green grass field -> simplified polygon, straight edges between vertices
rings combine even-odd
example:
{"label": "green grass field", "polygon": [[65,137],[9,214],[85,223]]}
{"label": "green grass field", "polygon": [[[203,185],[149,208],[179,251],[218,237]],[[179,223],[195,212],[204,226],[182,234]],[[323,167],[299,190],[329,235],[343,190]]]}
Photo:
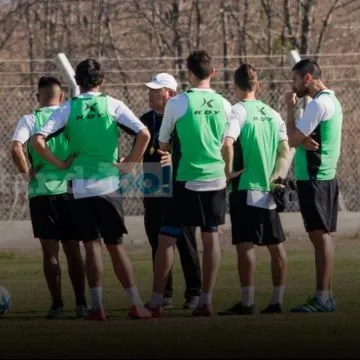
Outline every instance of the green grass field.
{"label": "green grass field", "polygon": [[[41,270],[41,255],[39,251],[0,253],[0,285],[7,287],[13,295],[13,312],[0,318],[0,358],[111,358],[115,357],[130,358],[261,358],[360,358],[360,349],[358,335],[360,328],[359,269],[360,244],[357,239],[338,239],[336,246],[336,275],[334,281],[334,290],[338,307],[336,313],[320,314],[289,314],[289,307],[305,300],[313,289],[313,260],[312,249],[307,241],[288,242],[289,266],[288,283],[285,298],[286,314],[274,315],[260,315],[259,311],[265,306],[271,293],[270,275],[266,249],[258,249],[257,287],[256,296],[257,314],[250,317],[238,317],[192,318],[191,313],[180,309],[183,302],[183,290],[184,284],[178,259],[174,271],[174,309],[167,311],[167,318],[144,321],[134,321],[127,318],[128,300],[114,277],[108,255],[104,252],[105,270],[104,299],[108,318],[105,322],[97,323],[74,319],[74,301],[64,261],[63,272],[64,297],[68,318],[61,320],[43,320],[44,315],[49,305],[49,299]],[[230,247],[223,250],[222,264],[214,296],[215,310],[222,309],[239,300],[239,285],[235,268],[236,262],[234,249]],[[151,293],[152,274],[149,250],[130,251],[142,297],[147,300]]]}

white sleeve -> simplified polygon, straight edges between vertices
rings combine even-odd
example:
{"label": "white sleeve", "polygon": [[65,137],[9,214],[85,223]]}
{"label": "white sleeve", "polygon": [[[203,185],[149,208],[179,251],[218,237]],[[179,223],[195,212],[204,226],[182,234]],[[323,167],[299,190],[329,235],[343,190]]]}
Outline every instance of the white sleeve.
{"label": "white sleeve", "polygon": [[159,141],[163,143],[169,143],[175,126],[176,121],[182,117],[187,112],[188,104],[188,99],[186,95],[182,93],[168,100],[165,107],[163,118],[159,133]]}
{"label": "white sleeve", "polygon": [[109,110],[111,114],[116,120],[118,124],[122,125],[131,130],[136,134],[146,127],[138,118],[122,101],[109,97]]}
{"label": "white sleeve", "polygon": [[223,100],[223,104],[224,108],[227,118],[228,122],[232,121],[231,120],[232,106],[230,102],[224,98]]}
{"label": "white sleeve", "polygon": [[69,117],[70,115],[70,103],[69,101],[52,113],[48,120],[37,133],[47,137],[62,130],[66,125]]}
{"label": "white sleeve", "polygon": [[306,136],[309,136],[316,128],[321,122],[331,117],[335,110],[335,106],[332,100],[329,96],[323,95],[317,99],[310,101],[306,107],[303,116],[297,121],[296,126],[297,129]]}
{"label": "white sleeve", "polygon": [[279,122],[279,133],[278,140],[279,142],[283,141],[288,140],[288,138],[286,124],[279,113],[274,110],[273,109],[274,114],[274,118]]}
{"label": "white sleeve", "polygon": [[29,114],[22,117],[21,117],[17,124],[17,125],[12,138],[12,141],[17,141],[21,143],[21,144],[25,144],[33,134],[35,126],[35,118],[33,114]]}
{"label": "white sleeve", "polygon": [[231,112],[230,121],[228,126],[225,132],[224,137],[230,137],[234,139],[235,141],[240,136],[241,130],[245,123],[247,114],[246,115],[246,111],[244,107],[241,103],[238,103],[233,106],[232,105]]}

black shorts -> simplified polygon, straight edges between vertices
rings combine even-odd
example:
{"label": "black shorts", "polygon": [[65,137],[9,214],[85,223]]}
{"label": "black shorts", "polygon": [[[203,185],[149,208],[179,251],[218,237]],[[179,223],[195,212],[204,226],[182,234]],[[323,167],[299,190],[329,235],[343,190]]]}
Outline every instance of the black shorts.
{"label": "black shorts", "polygon": [[75,225],[76,233],[76,239],[86,242],[100,238],[103,238],[105,244],[114,245],[123,243],[123,234],[127,234],[127,230],[125,225],[123,208],[122,203],[122,197],[121,192],[117,191],[110,194],[78,199],[74,199],[70,211],[71,216]]}
{"label": "black shorts", "polygon": [[230,214],[232,229],[232,243],[235,245],[239,243],[250,242],[257,245],[262,246],[276,245],[284,241],[285,237],[278,212],[275,210],[266,209],[247,205],[247,190],[242,191],[237,191],[230,193],[229,201],[230,209]]}
{"label": "black shorts", "polygon": [[323,230],[327,232],[336,232],[337,223],[339,188],[336,178],[331,180],[313,180],[297,181],[297,191],[301,213],[303,218],[305,228],[307,232],[319,230]]}
{"label": "black shorts", "polygon": [[163,228],[170,227],[178,228],[182,226],[197,226],[201,227],[203,231],[211,232],[212,231],[217,231],[217,227],[225,223],[226,203],[226,189],[211,191],[193,191],[185,188],[185,182],[175,181],[173,189],[173,196],[167,203],[166,208],[164,213],[163,224],[161,232],[164,233]]}
{"label": "black shorts", "polygon": [[71,197],[67,194],[61,194],[59,195],[46,195],[36,196],[29,199],[30,214],[34,237],[41,239],[70,240],[75,238],[75,232],[74,225],[68,210],[68,204]]}

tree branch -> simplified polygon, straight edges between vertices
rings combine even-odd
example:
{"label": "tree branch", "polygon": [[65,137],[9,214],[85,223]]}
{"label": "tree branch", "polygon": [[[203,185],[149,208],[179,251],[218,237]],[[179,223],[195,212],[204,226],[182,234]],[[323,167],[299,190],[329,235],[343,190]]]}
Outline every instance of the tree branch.
{"label": "tree branch", "polygon": [[336,10],[335,11],[337,3],[338,5],[339,0],[334,0],[328,11],[324,20],[323,19],[323,24],[319,35],[318,40],[315,51],[315,55],[319,53],[325,37],[330,24],[331,23],[332,15]]}

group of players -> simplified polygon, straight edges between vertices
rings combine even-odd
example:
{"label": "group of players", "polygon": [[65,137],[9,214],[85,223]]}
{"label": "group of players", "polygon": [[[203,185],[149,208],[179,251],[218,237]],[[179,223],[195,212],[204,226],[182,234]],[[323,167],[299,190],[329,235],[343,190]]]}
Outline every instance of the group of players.
{"label": "group of players", "polygon": [[[287,115],[286,124],[276,111],[256,97],[259,85],[256,69],[251,64],[243,64],[234,72],[234,89],[238,102],[233,106],[211,88],[211,80],[215,73],[211,57],[206,51],[198,50],[189,55],[186,62],[190,90],[177,94],[177,82],[170,74],[159,73],[148,84],[150,111],[138,119],[124,103],[100,92],[105,77],[101,66],[95,59],[87,59],[77,64],[75,76],[81,95],[64,102],[60,81],[52,77],[41,77],[38,87],[39,108],[19,120],[12,141],[12,156],[20,172],[29,182],[29,204],[34,236],[40,239],[43,252],[43,270],[53,302],[46,318],[64,317],[64,305],[61,290],[61,271],[59,261],[59,240],[63,246],[76,299],[76,316],[94,320],[104,320],[103,292],[102,239],[110,255],[115,273],[131,302],[130,318],[141,319],[164,316],[164,308],[171,306],[172,286],[171,273],[176,245],[179,250],[186,283],[184,308],[191,309],[193,316],[213,316],[212,298],[221,258],[218,227],[224,224],[228,192],[233,243],[236,247],[242,300],[218,315],[249,315],[254,313],[255,255],[255,246],[266,246],[270,252],[273,292],[269,304],[261,313],[281,313],[287,272],[287,257],[284,245],[285,237],[273,194],[285,191],[284,178],[292,147],[296,148],[295,159],[295,175],[300,208],[305,226],[315,250],[316,290],[308,301],[292,308],[291,312],[327,312],[335,310],[335,303],[331,290],[333,263],[333,242],[330,234],[336,230],[338,194],[336,171],[341,145],[342,108],[333,91],[324,86],[319,65],[311,59],[300,60],[292,69],[292,91],[286,95]],[[153,198],[144,196],[145,229],[153,250],[153,292],[149,301],[144,304],[137,289],[131,263],[123,246],[123,236],[126,232],[119,179],[142,161],[145,173],[155,164],[172,168],[172,197]],[[135,134],[135,141],[127,156],[119,158],[119,128]],[[200,227],[203,246],[202,277],[196,244],[195,227]],[[297,98],[312,97],[300,119],[295,120]],[[91,307],[87,306],[85,292],[85,274],[90,289]],[[85,262],[81,256],[79,241],[84,242]],[[30,167],[23,148],[26,143],[27,151]]]}

